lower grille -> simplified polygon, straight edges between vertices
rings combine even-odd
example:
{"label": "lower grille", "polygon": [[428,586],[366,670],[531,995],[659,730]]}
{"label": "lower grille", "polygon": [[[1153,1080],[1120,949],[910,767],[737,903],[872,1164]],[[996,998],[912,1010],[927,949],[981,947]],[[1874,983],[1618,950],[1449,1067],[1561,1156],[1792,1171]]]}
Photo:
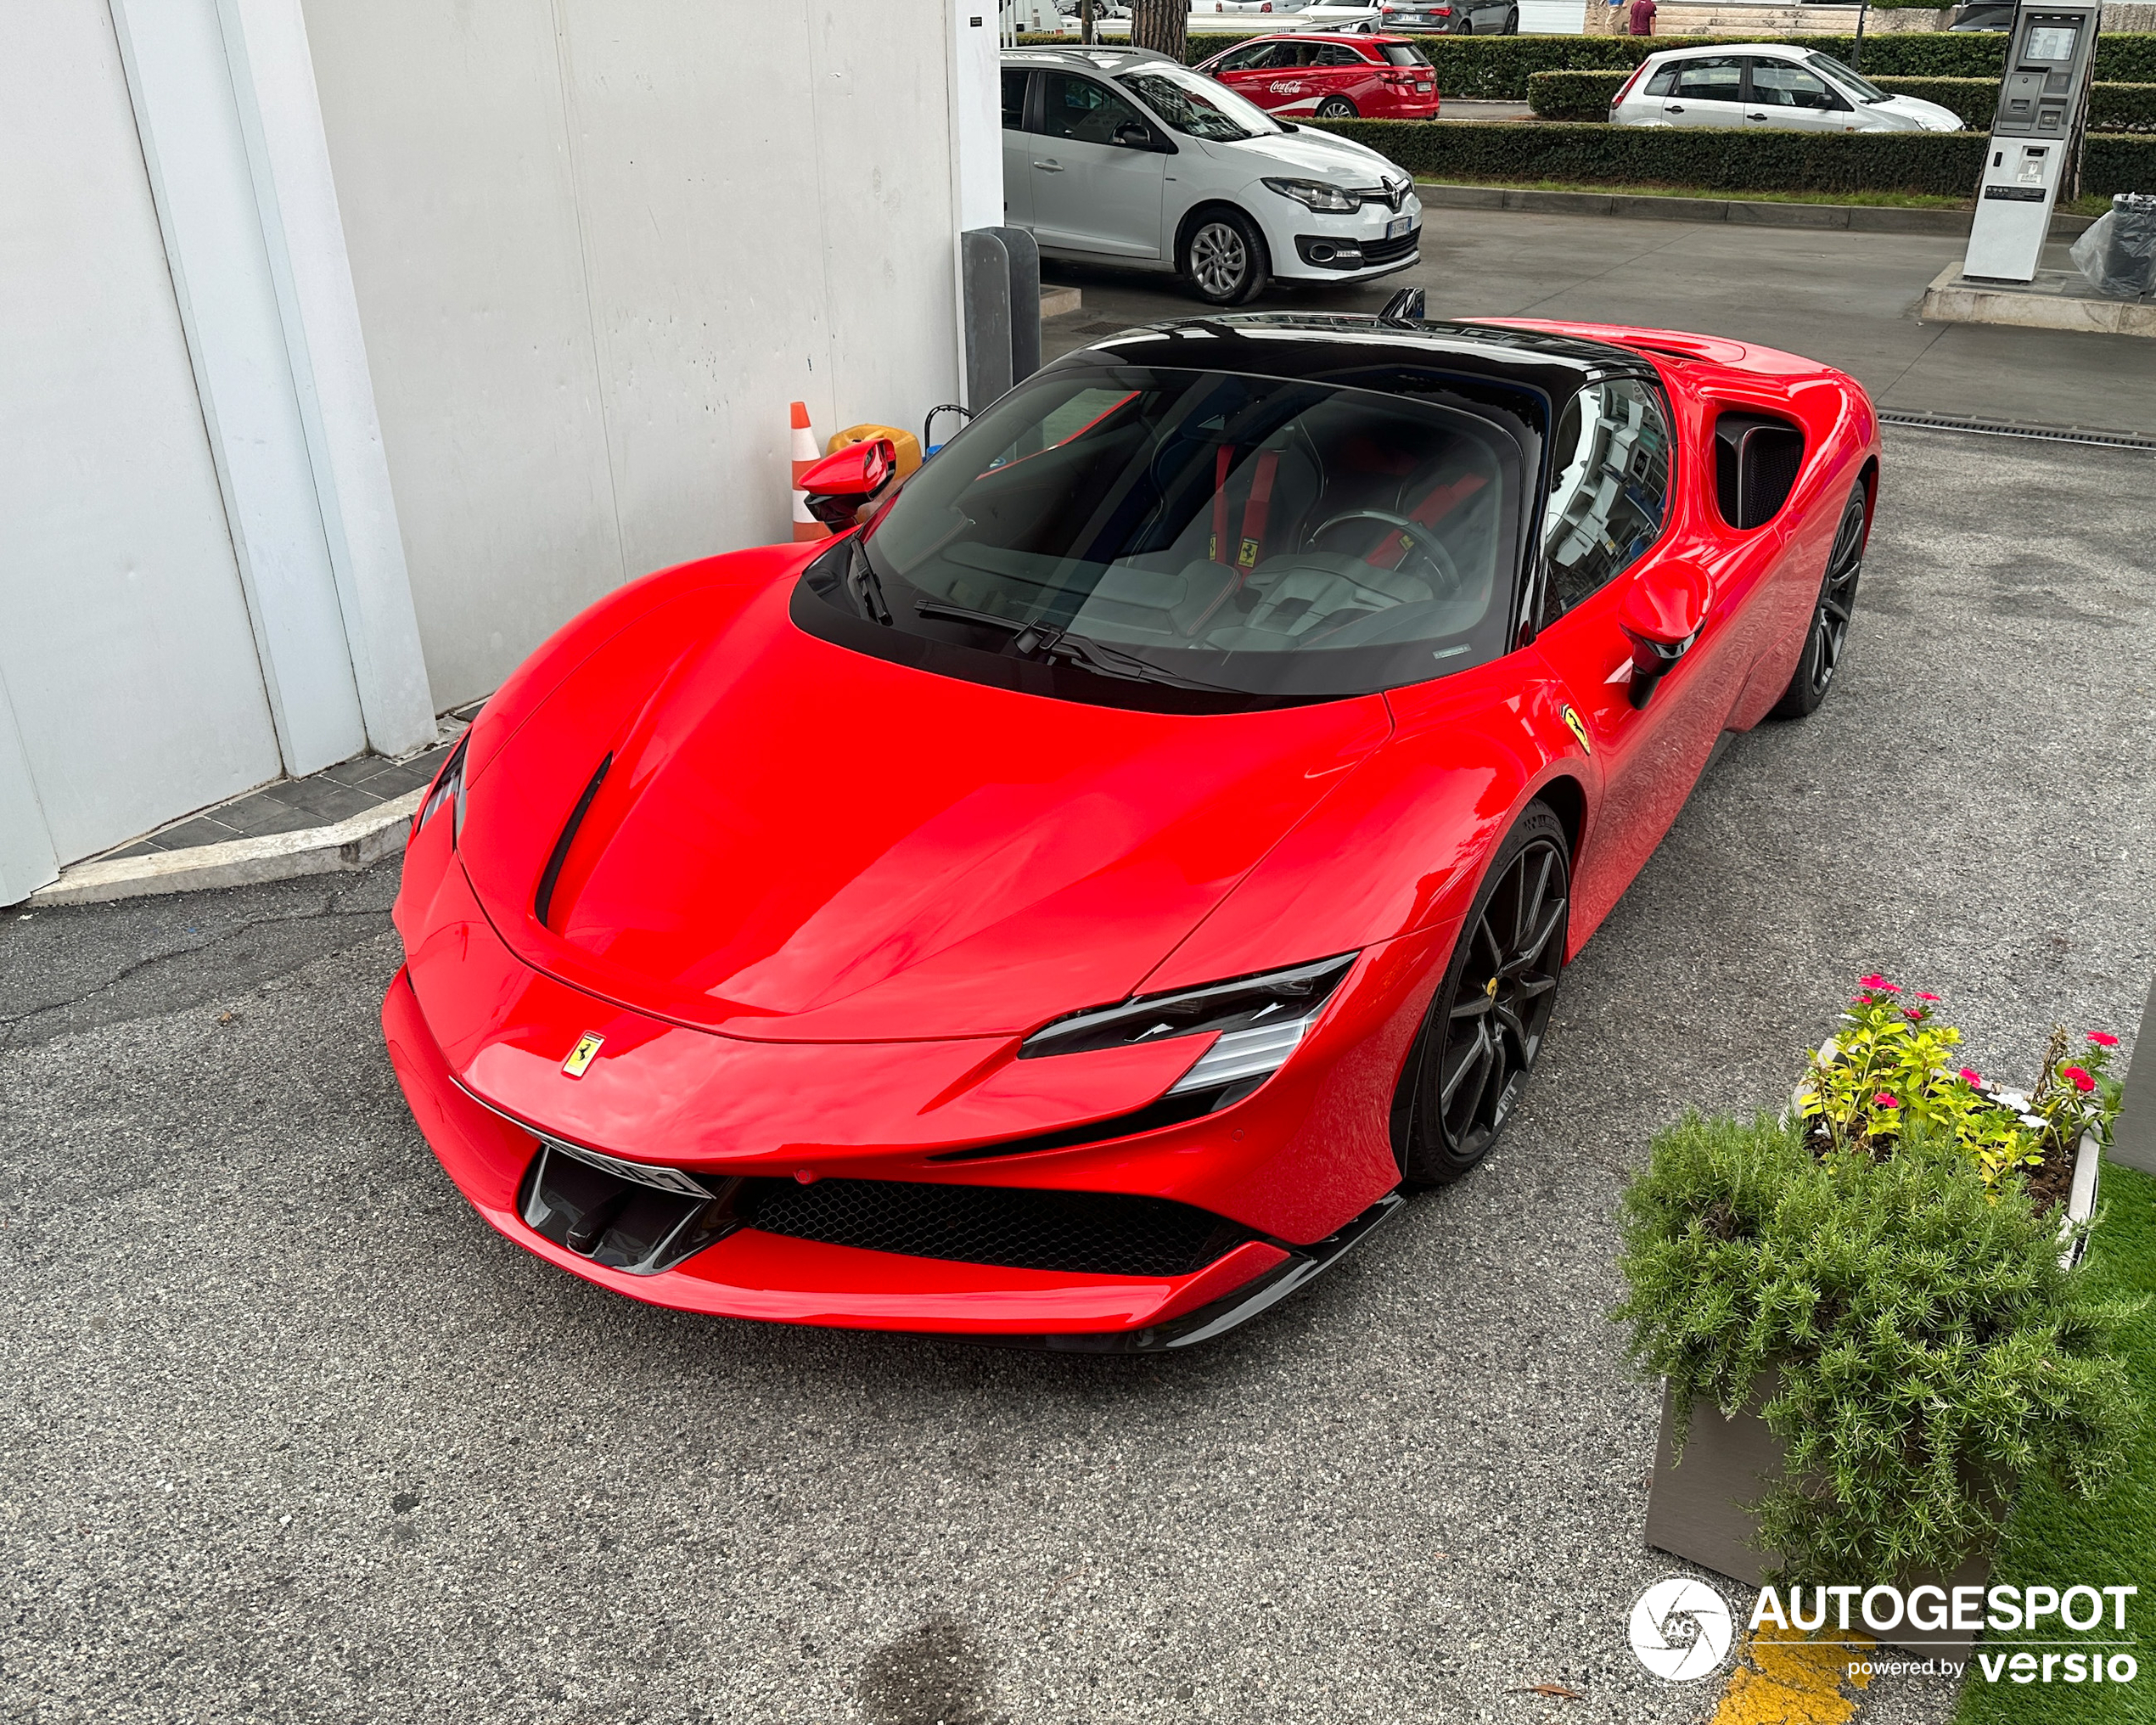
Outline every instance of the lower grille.
{"label": "lower grille", "polygon": [[1417,228],[1394,239],[1362,241],[1361,246],[1365,264],[1370,266],[1382,265],[1397,261],[1408,256],[1415,251],[1419,244],[1420,230]]}
{"label": "lower grille", "polygon": [[1151,1197],[832,1178],[769,1190],[755,1209],[752,1227],[783,1236],[892,1253],[1002,1267],[1096,1274],[1174,1276],[1192,1273],[1253,1236],[1249,1231],[1193,1206]]}

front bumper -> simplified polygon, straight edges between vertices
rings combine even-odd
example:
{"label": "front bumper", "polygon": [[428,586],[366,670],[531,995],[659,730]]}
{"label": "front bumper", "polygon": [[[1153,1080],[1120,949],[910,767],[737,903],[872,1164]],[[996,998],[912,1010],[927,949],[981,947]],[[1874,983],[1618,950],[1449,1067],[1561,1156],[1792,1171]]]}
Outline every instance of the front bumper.
{"label": "front bumper", "polygon": [[1301,1247],[1246,1237],[1199,1267],[1173,1273],[1120,1275],[1045,1270],[912,1256],[736,1225],[668,1267],[652,1271],[601,1261],[565,1233],[536,1197],[547,1155],[545,1140],[525,1125],[479,1103],[458,1083],[428,1025],[407,972],[400,970],[384,1002],[383,1026],[391,1063],[421,1131],[453,1182],[490,1224],[511,1240],[583,1279],[652,1304],[713,1315],[812,1325],[945,1334],[982,1340],[1090,1351],[1125,1351],[1183,1346],[1232,1328],[1313,1278],[1401,1204],[1389,1194],[1327,1239]]}
{"label": "front bumper", "polygon": [[[1412,267],[1419,261],[1424,212],[1418,199],[1408,194],[1398,211],[1374,201],[1354,214],[1326,214],[1308,211],[1293,201],[1266,192],[1264,210],[1274,275],[1290,280],[1350,282],[1370,279]],[[1402,217],[1409,223],[1406,233],[1388,237],[1387,228]]]}

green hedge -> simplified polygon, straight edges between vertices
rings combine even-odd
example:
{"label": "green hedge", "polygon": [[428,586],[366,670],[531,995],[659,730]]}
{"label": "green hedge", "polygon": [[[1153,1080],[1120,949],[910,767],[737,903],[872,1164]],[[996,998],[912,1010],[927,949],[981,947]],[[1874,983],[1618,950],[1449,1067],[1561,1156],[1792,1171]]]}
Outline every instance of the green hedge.
{"label": "green hedge", "polygon": [[[1855,44],[1850,36],[1650,38],[1521,36],[1418,38],[1437,71],[1440,93],[1445,98],[1524,100],[1530,96],[1528,80],[1534,72],[1631,69],[1649,53],[1675,48],[1755,41],[1794,42],[1848,61]],[[1864,74],[1872,78],[1939,77],[1989,78],[1995,85],[2003,71],[2005,35],[1998,32],[1895,32],[1867,36],[1862,56]],[[2113,82],[2156,83],[2156,34],[2104,34],[2098,38],[2096,68],[2100,79]]]}
{"label": "green hedge", "polygon": [[[1530,78],[1528,101],[1534,113],[1547,119],[1586,121],[1605,119],[1611,104],[1630,73],[1622,70],[1534,73]],[[1874,81],[1889,93],[1908,96],[1938,104],[1956,112],[1968,125],[1988,133],[2000,87],[1996,78],[1917,78],[1880,77]],[[2156,85],[2099,82],[2092,86],[2090,129],[2103,132],[2128,133],[2156,131]]]}
{"label": "green hedge", "polygon": [[[1363,143],[1415,174],[1442,181],[1554,181],[1580,183],[1667,185],[1715,191],[1889,192],[1968,198],[1974,193],[1988,140],[1984,133],[1816,133],[1646,127],[1539,122],[1438,125],[1411,121],[1351,120],[1316,123]],[[2084,193],[2156,190],[2156,137],[2097,135],[2090,137],[2084,163]]]}

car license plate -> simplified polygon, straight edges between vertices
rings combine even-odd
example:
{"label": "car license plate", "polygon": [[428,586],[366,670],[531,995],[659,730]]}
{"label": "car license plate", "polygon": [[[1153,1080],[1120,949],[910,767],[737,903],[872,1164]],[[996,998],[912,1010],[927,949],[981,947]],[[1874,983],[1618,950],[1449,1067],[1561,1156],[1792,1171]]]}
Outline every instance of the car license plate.
{"label": "car license plate", "polygon": [[1390,219],[1386,225],[1385,238],[1390,239],[1397,238],[1410,233],[1412,226],[1412,217],[1403,216]]}
{"label": "car license plate", "polygon": [[1429,82],[1418,82],[1413,87],[1418,93],[1431,93],[1435,86]]}

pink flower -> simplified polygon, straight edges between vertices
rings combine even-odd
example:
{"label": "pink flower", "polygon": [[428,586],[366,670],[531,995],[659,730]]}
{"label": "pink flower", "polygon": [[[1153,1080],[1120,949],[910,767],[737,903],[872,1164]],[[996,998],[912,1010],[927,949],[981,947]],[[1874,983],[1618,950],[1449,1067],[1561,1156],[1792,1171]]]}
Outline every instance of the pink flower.
{"label": "pink flower", "polygon": [[1901,992],[1899,986],[1893,984],[1876,972],[1869,975],[1859,979],[1859,986],[1865,988],[1890,993],[1897,993]]}
{"label": "pink flower", "polygon": [[1982,1086],[1983,1081],[1981,1074],[1974,1069],[1965,1067],[1960,1070],[1959,1076],[1972,1087],[1979,1087]]}
{"label": "pink flower", "polygon": [[1912,1021],[1920,1021],[1927,1015],[1923,1009],[1906,1006],[1902,1010],[1904,1017]]}
{"label": "pink flower", "polygon": [[2086,1039],[2092,1044],[2108,1048],[2118,1045],[2119,1038],[2114,1036],[2102,1032],[2090,1032]]}
{"label": "pink flower", "polygon": [[2060,1076],[2070,1082],[2077,1091],[2086,1093],[2095,1089],[2095,1081],[2088,1072],[2078,1066],[2069,1066],[2061,1069]]}
{"label": "pink flower", "polygon": [[1888,1108],[1898,1108],[1900,1104],[1895,1098],[1890,1093],[1881,1092],[1876,1093],[1872,1099],[1875,1106]]}
{"label": "pink flower", "polygon": [[1919,991],[1915,997],[1929,1003],[1937,1003],[1942,998],[1935,994]]}

